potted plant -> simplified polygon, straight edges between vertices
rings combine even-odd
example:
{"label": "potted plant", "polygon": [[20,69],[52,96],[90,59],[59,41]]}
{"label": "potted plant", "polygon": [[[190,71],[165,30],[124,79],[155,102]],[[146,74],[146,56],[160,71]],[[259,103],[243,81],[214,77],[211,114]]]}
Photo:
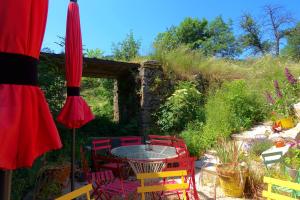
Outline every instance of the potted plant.
{"label": "potted plant", "polygon": [[246,181],[246,177],[247,177],[249,173],[248,171],[248,167],[246,163],[242,161],[244,157],[243,153],[233,140],[229,142],[222,140],[220,144],[216,148],[216,154],[218,157],[220,163],[216,166],[216,170],[218,174],[220,180],[220,184],[225,194],[225,195],[233,197],[239,197],[243,196]]}
{"label": "potted plant", "polygon": [[290,177],[294,180],[297,178],[298,171],[300,170],[300,149],[296,148],[290,148],[289,150],[284,157],[285,168]]}
{"label": "potted plant", "polygon": [[278,127],[280,127],[283,129],[288,129],[294,127],[293,117],[294,115],[294,110],[293,105],[299,101],[299,94],[300,90],[298,80],[294,78],[294,77],[290,72],[288,68],[285,68],[285,75],[286,79],[282,82],[280,87],[278,80],[275,80],[274,83],[275,93],[274,98],[270,92],[266,92],[267,101],[271,107],[272,112],[272,116],[271,117],[274,123],[275,130],[279,130]]}
{"label": "potted plant", "polygon": [[249,175],[248,179],[246,183],[246,188],[248,187],[249,192],[249,197],[253,199],[264,199],[262,195],[262,191],[263,191],[265,185],[263,181],[263,176],[264,178],[266,168],[261,158],[261,154],[265,151],[273,146],[273,142],[271,140],[265,139],[263,140],[258,140],[252,143],[250,148],[247,157],[246,161],[249,167]]}

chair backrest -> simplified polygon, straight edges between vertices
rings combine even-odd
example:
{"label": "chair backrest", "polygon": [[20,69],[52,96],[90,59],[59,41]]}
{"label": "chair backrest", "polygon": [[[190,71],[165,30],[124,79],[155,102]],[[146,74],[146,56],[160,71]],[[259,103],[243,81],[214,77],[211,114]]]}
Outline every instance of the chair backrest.
{"label": "chair backrest", "polygon": [[173,146],[173,141],[175,138],[174,136],[170,136],[154,135],[148,135],[148,136],[150,143],[150,144],[155,145],[171,146]]}
{"label": "chair backrest", "polygon": [[[168,191],[181,190],[183,191],[183,199],[186,200],[186,190],[188,189],[188,185],[185,181],[185,177],[188,173],[184,170],[181,170],[177,171],[158,172],[148,173],[143,173],[137,174],[137,179],[141,181],[141,186],[137,188],[137,192],[142,194],[142,200],[145,200],[145,193],[152,192]],[[168,183],[158,182],[155,186],[152,182],[151,185],[145,185],[145,180],[150,179],[164,178],[168,178],[169,177],[181,177],[181,183]]]}
{"label": "chair backrest", "polygon": [[194,157],[187,157],[183,158],[181,157],[177,157],[179,158],[167,159],[166,162],[166,167],[162,170],[165,171],[183,170],[186,170],[188,176],[195,176],[195,162],[196,158]]}
{"label": "chair backrest", "polygon": [[92,141],[93,147],[93,151],[96,152],[102,150],[109,152],[110,152],[111,148],[111,140],[109,139],[96,139]]}
{"label": "chair backrest", "polygon": [[108,183],[112,182],[115,178],[115,176],[114,176],[112,171],[110,170],[104,170],[102,171],[92,172],[88,174],[88,182],[91,183],[97,183],[99,184]]}
{"label": "chair backrest", "polygon": [[70,200],[74,199],[83,195],[86,195],[86,199],[89,200],[91,200],[90,195],[90,191],[92,190],[92,186],[93,185],[89,184],[85,186],[71,192],[60,197],[55,199],[56,200]]}
{"label": "chair backrest", "polygon": [[177,148],[176,149],[176,153],[177,153],[179,157],[189,157],[189,155],[190,155],[186,144],[184,140],[182,139],[175,138],[173,142],[173,147]]}
{"label": "chair backrest", "polygon": [[262,195],[268,199],[266,200],[272,200],[270,199],[279,200],[284,200],[282,199],[289,200],[296,200],[297,197],[294,198],[285,196],[281,194],[276,193],[272,191],[273,186],[277,186],[282,187],[296,191],[300,191],[300,184],[288,181],[285,181],[268,177],[264,177],[264,183],[267,183],[268,185],[268,189],[263,191]]}
{"label": "chair backrest", "polygon": [[[284,154],[280,151],[276,152],[268,153],[263,153],[262,156],[265,166],[268,168],[269,165],[272,164],[280,162],[282,159],[282,155]],[[275,156],[277,157],[274,158],[274,156]],[[272,159],[269,158],[273,157]]]}
{"label": "chair backrest", "polygon": [[125,136],[127,137],[122,137],[120,138],[121,146],[125,146],[136,145],[141,145],[142,143],[142,138],[139,136]]}

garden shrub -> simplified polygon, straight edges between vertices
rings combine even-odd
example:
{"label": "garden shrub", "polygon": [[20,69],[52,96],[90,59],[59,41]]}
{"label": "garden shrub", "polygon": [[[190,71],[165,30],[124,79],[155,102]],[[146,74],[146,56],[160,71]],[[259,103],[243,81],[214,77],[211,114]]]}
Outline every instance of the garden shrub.
{"label": "garden shrub", "polygon": [[172,132],[179,132],[183,130],[189,121],[190,122],[196,120],[201,121],[205,120],[203,107],[204,101],[203,95],[196,89],[196,85],[191,82],[179,82],[179,83],[175,91],[166,101],[160,108],[156,115],[157,119],[157,124],[163,132],[170,134]]}
{"label": "garden shrub", "polygon": [[244,80],[238,80],[230,82],[225,82],[219,90],[209,96],[205,107],[206,119],[206,124],[204,127],[204,134],[212,135],[216,139],[219,137],[229,137],[232,133],[245,130],[249,128],[254,124],[263,120],[265,115],[264,110],[264,104],[256,93],[249,89]]}
{"label": "garden shrub", "polygon": [[204,135],[203,132],[203,122],[197,121],[193,121],[188,124],[185,130],[181,132],[180,137],[182,137],[184,139],[189,151],[192,156],[198,156],[211,146],[211,145],[213,142],[213,138],[209,135]]}

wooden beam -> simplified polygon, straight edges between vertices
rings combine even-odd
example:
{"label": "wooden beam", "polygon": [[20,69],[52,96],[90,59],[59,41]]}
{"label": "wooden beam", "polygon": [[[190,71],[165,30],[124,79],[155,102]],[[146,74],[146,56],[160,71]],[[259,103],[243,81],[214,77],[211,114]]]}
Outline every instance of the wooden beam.
{"label": "wooden beam", "polygon": [[[84,77],[105,78],[117,78],[125,74],[130,72],[131,70],[135,70],[139,68],[140,64],[136,63],[124,62],[109,60],[100,59],[94,58],[84,58],[83,61],[83,75]],[[40,60],[51,62],[56,65],[63,70],[65,69],[65,58],[64,54],[45,53],[41,53]]]}

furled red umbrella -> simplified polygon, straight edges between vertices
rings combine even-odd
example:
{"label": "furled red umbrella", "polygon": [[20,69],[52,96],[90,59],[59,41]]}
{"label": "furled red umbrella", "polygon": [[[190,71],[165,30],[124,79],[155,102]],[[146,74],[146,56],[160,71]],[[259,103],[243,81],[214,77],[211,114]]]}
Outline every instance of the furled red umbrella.
{"label": "furled red umbrella", "polygon": [[75,134],[76,128],[79,128],[87,123],[93,119],[95,119],[88,105],[80,95],[80,85],[82,73],[82,65],[83,61],[82,50],[82,40],[81,35],[80,24],[79,7],[76,0],[72,0],[74,1],[70,1],[68,8],[67,23],[66,36],[65,40],[66,68],[67,92],[67,98],[63,108],[57,119],[61,123],[67,127],[73,129],[72,150],[71,182],[71,190],[74,190],[74,173],[75,151]]}
{"label": "furled red umbrella", "polygon": [[[62,144],[52,116],[42,90],[38,86],[37,66],[41,47],[45,29],[48,7],[48,0],[0,0],[0,68],[1,66],[0,78],[0,169],[5,170],[12,170],[25,167],[31,167],[35,159],[44,153],[48,151],[61,148]],[[3,191],[0,195],[0,199],[8,199],[10,195]],[[6,186],[10,184],[6,182],[2,185]],[[1,198],[1,195],[6,196]]]}

